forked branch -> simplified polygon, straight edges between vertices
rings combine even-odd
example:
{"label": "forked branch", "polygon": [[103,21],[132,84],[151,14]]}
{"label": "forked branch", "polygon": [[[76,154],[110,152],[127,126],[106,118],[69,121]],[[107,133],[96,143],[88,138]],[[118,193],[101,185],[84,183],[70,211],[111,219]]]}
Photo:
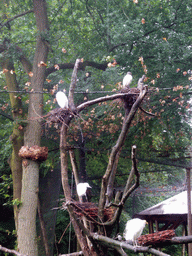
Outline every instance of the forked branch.
{"label": "forked branch", "polygon": [[141,90],[139,95],[132,107],[129,113],[125,118],[122,128],[121,132],[115,146],[112,149],[109,159],[107,168],[105,173],[102,179],[102,183],[100,195],[99,206],[99,216],[102,220],[103,216],[103,212],[106,201],[106,194],[109,178],[112,172],[114,164],[115,164],[118,153],[120,151],[124,144],[128,130],[134,117],[144,98],[147,92],[147,86],[143,86],[145,87]]}

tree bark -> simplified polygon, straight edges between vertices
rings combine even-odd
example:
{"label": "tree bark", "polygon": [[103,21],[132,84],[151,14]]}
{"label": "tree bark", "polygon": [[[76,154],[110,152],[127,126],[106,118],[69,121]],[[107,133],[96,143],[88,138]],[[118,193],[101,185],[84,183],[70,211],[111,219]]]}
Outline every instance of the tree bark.
{"label": "tree bark", "polygon": [[[12,136],[11,134],[10,139],[12,143],[12,151],[11,158],[9,162],[10,167],[11,169],[13,181],[13,200],[18,200],[18,204],[21,199],[21,191],[22,183],[21,185],[22,175],[22,160],[18,155],[19,150],[23,144],[23,135],[24,135],[22,126],[19,126],[19,120],[22,118],[23,114],[22,105],[21,101],[16,93],[9,93],[12,110],[12,114],[14,122],[13,127]],[[16,91],[19,89],[18,86],[15,73],[14,72],[14,66],[11,60],[7,59],[8,60],[4,60],[2,64],[2,68],[8,72],[5,72],[6,83],[9,91]],[[18,208],[17,204],[14,204],[14,215],[16,230],[18,229]]]}
{"label": "tree bark", "polygon": [[[31,160],[24,163],[23,168],[22,187],[21,198],[22,204],[20,208],[18,222],[18,248],[21,253],[26,254],[32,256],[38,256],[36,229],[36,223],[37,203],[38,197],[39,175],[39,164],[36,162]],[[47,60],[48,50],[47,44],[45,42],[44,36],[47,35],[48,29],[49,29],[47,16],[46,3],[44,0],[34,0],[34,10],[36,21],[37,28],[39,32],[38,34],[32,72],[31,85],[33,91],[38,91],[42,92],[45,78],[45,66],[39,64],[42,62],[46,63]],[[40,145],[41,133],[41,118],[42,114],[43,98],[42,93],[31,93],[29,99],[28,120],[28,124],[24,136],[24,145],[29,146]]]}

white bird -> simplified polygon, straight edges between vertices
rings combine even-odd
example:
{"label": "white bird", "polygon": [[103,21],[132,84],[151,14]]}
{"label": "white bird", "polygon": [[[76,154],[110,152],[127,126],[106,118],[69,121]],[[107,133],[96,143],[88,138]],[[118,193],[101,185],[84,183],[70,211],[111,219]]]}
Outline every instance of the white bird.
{"label": "white bird", "polygon": [[87,198],[86,194],[87,188],[91,188],[91,187],[87,182],[85,183],[79,183],[77,186],[77,192],[78,196],[86,196]]}
{"label": "white bird", "polygon": [[56,98],[58,105],[62,108],[68,108],[68,99],[64,92],[60,91],[59,90],[56,94]]}
{"label": "white bird", "polygon": [[125,240],[129,240],[133,241],[133,244],[136,245],[137,245],[137,241],[136,241],[138,237],[142,234],[144,228],[147,223],[147,221],[146,220],[142,220],[138,218],[134,218],[134,219],[129,220],[126,224],[125,230],[123,235],[124,235]]}
{"label": "white bird", "polygon": [[127,73],[123,79],[123,88],[128,87],[126,88],[130,88],[130,84],[131,84],[133,78],[132,77],[132,73],[131,72],[127,72]]}

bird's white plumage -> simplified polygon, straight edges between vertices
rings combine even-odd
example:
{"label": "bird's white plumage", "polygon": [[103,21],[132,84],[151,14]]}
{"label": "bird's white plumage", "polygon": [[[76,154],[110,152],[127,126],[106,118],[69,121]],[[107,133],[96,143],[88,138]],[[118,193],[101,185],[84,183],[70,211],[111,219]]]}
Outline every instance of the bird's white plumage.
{"label": "bird's white plumage", "polygon": [[91,187],[87,182],[85,183],[79,183],[77,186],[77,192],[78,196],[86,196],[86,194],[87,188],[91,188]]}
{"label": "bird's white plumage", "polygon": [[60,91],[56,93],[56,98],[58,105],[62,108],[68,108],[68,99],[64,92]]}
{"label": "bird's white plumage", "polygon": [[135,219],[129,220],[126,224],[125,230],[124,232],[124,236],[125,240],[129,240],[133,241],[134,244],[136,244],[136,239],[141,235],[146,224],[147,223],[146,220],[142,220],[138,218],[133,218]]}
{"label": "bird's white plumage", "polygon": [[123,88],[128,87],[128,89],[132,81],[132,76],[131,72],[127,72],[127,73],[123,79]]}

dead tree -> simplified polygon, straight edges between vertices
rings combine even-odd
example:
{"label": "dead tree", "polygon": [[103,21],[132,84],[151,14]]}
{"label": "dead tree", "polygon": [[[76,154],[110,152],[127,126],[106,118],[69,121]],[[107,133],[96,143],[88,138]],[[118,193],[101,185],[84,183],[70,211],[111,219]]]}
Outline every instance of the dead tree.
{"label": "dead tree", "polygon": [[[76,84],[78,67],[81,63],[81,59],[77,59],[74,67],[69,90],[69,109],[60,111],[60,116],[55,119],[61,123],[60,138],[61,175],[62,179],[62,183],[65,197],[65,206],[67,207],[78,241],[85,256],[90,255],[105,255],[106,244],[104,246],[97,241],[91,233],[94,228],[100,235],[110,235],[110,231],[114,225],[118,222],[124,205],[129,196],[139,185],[139,174],[136,163],[136,146],[132,146],[132,153],[131,157],[132,161],[132,169],[128,175],[128,179],[121,199],[117,197],[114,203],[109,200],[111,191],[113,188],[113,183],[121,151],[125,141],[130,125],[147,92],[147,85],[145,85],[141,88],[134,88],[124,92],[120,92],[110,96],[106,96],[85,102],[76,107],[74,103],[74,93]],[[68,154],[70,154],[71,164],[77,184],[78,182],[78,173],[75,163],[74,155],[67,143],[68,129],[72,120],[75,116],[77,119],[81,111],[95,104],[103,102],[115,100],[116,99],[121,99],[129,109],[125,109],[125,116],[121,131],[117,141],[111,151],[107,168],[103,176],[102,180],[99,204],[97,205],[83,205],[71,199],[71,193],[68,180]],[[49,118],[54,118],[50,114]]]}

